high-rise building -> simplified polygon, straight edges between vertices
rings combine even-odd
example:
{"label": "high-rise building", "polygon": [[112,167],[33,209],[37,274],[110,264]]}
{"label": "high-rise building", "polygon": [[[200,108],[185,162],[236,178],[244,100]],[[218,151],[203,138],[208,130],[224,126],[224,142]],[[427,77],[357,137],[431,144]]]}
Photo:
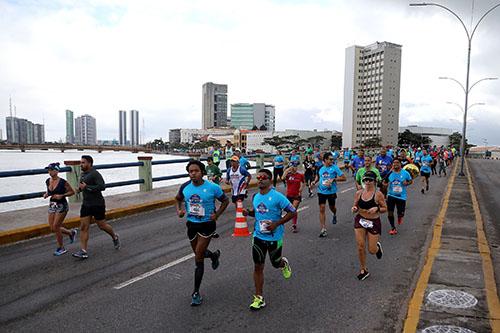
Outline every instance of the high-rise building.
{"label": "high-rise building", "polygon": [[381,145],[396,145],[398,140],[401,60],[401,45],[385,42],[377,42],[366,47],[358,46],[352,46],[346,49],[343,118],[343,135],[342,139],[343,147],[360,147],[366,140],[374,138],[379,139]]}
{"label": "high-rise building", "polygon": [[225,84],[216,84],[209,82],[202,85],[202,129],[223,127],[227,127],[227,98],[228,86]]}
{"label": "high-rise building", "polygon": [[66,110],[66,143],[74,143],[75,136],[74,127],[74,115],[73,111],[69,110]]}
{"label": "high-rise building", "polygon": [[259,130],[263,125],[269,131],[275,131],[275,106],[262,103],[255,103],[251,104],[247,103],[237,103],[235,104],[231,104],[231,126],[237,129],[251,129],[255,127]]}
{"label": "high-rise building", "polygon": [[130,138],[131,142],[130,142],[132,146],[136,146],[139,145],[139,111],[135,110],[131,110],[130,113],[130,124],[131,134]]}
{"label": "high-rise building", "polygon": [[28,144],[41,144],[45,142],[44,126],[40,124],[34,124],[28,120],[10,116],[6,118],[7,140],[9,143]]}
{"label": "high-rise building", "polygon": [[75,142],[79,144],[86,145],[96,145],[97,141],[96,124],[96,119],[89,115],[83,115],[76,118],[75,121]]}
{"label": "high-rise building", "polygon": [[119,110],[119,144],[123,146],[126,145],[127,145],[127,135],[126,116],[126,111]]}

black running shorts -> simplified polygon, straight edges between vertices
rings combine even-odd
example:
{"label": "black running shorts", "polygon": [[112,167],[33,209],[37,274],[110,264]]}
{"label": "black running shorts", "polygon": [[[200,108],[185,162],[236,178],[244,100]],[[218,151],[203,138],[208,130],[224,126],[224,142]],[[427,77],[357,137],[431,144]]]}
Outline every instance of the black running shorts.
{"label": "black running shorts", "polygon": [[254,237],[253,240],[252,252],[253,260],[255,264],[265,264],[265,258],[268,251],[271,263],[275,268],[279,267],[281,263],[282,253],[282,240],[276,241],[266,241],[256,237]]}
{"label": "black running shorts", "polygon": [[204,238],[209,238],[213,236],[216,231],[216,223],[215,221],[203,222],[192,222],[188,221],[187,223],[186,221],[187,231],[187,235],[190,241],[193,241],[198,235]]}
{"label": "black running shorts", "polygon": [[396,207],[397,209],[397,213],[398,217],[403,217],[405,213],[406,201],[407,200],[399,199],[389,195],[387,198],[387,203],[388,211],[390,212],[394,212]]}
{"label": "black running shorts", "polygon": [[337,195],[336,193],[332,194],[323,194],[318,192],[317,194],[318,196],[318,201],[319,205],[325,204],[328,201],[329,206],[335,206]]}
{"label": "black running shorts", "polygon": [[92,216],[96,221],[100,221],[105,220],[105,214],[106,208],[105,210],[105,205],[93,206],[82,205],[81,207],[80,214],[80,218]]}

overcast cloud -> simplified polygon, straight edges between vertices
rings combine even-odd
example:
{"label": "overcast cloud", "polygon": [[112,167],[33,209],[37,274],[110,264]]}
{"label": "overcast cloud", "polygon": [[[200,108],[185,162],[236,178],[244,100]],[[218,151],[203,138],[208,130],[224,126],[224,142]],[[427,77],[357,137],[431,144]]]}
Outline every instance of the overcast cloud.
{"label": "overcast cloud", "polygon": [[[201,127],[201,87],[204,82],[226,83],[229,87],[228,103],[263,102],[276,105],[277,128],[342,129],[344,61],[345,48],[352,45],[367,45],[377,41],[388,41],[402,45],[400,125],[416,124],[461,129],[461,110],[446,101],[463,104],[463,91],[452,81],[438,80],[438,76],[449,76],[465,81],[467,39],[459,22],[446,12],[436,7],[409,8],[407,1],[395,0],[338,1],[260,0],[245,1],[229,0],[172,0],[166,1],[88,0],[0,1],[0,116],[5,138],[5,118],[8,114],[10,94],[17,107],[17,115],[38,122],[45,122],[47,140],[58,140],[65,137],[64,109],[71,109],[78,115],[88,113],[97,118],[99,140],[118,138],[118,109],[137,109],[144,120],[145,139],[168,138],[168,129],[182,127],[197,128]],[[500,80],[480,83],[470,94],[470,103],[483,102],[487,105],[471,108],[468,138],[474,143],[481,145],[485,137],[490,144],[500,145]],[[473,40],[471,82],[489,76],[500,76],[500,7],[483,21]],[[441,1],[470,23],[472,1]],[[474,19],[498,2],[485,0],[475,2]]]}

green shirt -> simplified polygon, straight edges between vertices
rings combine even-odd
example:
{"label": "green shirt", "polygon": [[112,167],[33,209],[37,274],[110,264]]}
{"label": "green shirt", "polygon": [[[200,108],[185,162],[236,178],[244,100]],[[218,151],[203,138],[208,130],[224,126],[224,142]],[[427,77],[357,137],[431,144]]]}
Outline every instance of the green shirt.
{"label": "green shirt", "polygon": [[[356,182],[360,185],[364,186],[362,183],[363,176],[364,176],[367,171],[365,167],[363,167],[359,169],[356,174]],[[377,178],[377,182],[383,181],[382,180],[379,171],[376,167],[372,166],[370,170],[371,171],[375,173]]]}
{"label": "green shirt", "polygon": [[206,167],[207,176],[208,180],[212,181],[212,177],[216,177],[215,178],[213,181],[214,183],[219,184],[222,174],[218,166],[214,164],[213,164]]}

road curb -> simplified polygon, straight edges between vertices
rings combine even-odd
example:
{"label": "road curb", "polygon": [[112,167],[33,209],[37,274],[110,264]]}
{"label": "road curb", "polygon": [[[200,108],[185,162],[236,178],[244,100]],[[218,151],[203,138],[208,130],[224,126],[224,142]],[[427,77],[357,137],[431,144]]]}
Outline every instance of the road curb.
{"label": "road curb", "polygon": [[[0,245],[4,245],[46,235],[52,233],[48,224],[39,224],[33,226],[4,231],[0,232]],[[174,205],[176,202],[175,198],[169,198],[164,200],[159,200],[131,206],[123,208],[117,208],[106,211],[106,220],[113,220],[136,214],[158,209]],[[80,217],[66,218],[62,225],[67,228],[76,228],[80,226]],[[257,182],[253,179],[248,187],[252,188],[257,186]],[[226,193],[231,191],[231,187],[222,188]]]}

